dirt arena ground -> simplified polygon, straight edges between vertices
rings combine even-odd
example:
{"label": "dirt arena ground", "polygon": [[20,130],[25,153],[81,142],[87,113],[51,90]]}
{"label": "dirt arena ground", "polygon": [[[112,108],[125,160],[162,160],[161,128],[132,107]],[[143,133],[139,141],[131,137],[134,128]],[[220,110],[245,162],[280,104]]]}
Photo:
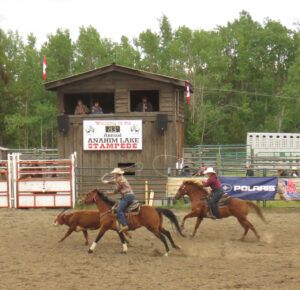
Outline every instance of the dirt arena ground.
{"label": "dirt arena ground", "polygon": [[[193,239],[188,238],[184,239],[172,232],[177,243],[184,248],[180,251],[172,251],[169,257],[163,257],[163,244],[143,228],[134,232],[128,255],[120,255],[121,245],[115,233],[109,232],[98,245],[93,254],[88,254],[82,233],[74,233],[62,243],[56,243],[66,231],[67,227],[53,227],[52,222],[58,210],[37,209],[21,210],[0,209],[1,226],[0,231],[0,289],[153,289],[300,289],[300,209],[265,210],[264,212],[269,224],[264,224],[253,212],[249,217],[262,237],[259,243],[251,232],[244,243],[238,240],[243,230],[233,217],[218,221],[205,220],[199,229],[197,236]],[[186,222],[186,232],[191,233],[195,220],[191,219]],[[187,211],[176,211],[177,216],[181,219]],[[97,232],[93,231],[90,235],[90,242],[95,238]],[[170,222],[166,222],[167,228],[171,229]]]}

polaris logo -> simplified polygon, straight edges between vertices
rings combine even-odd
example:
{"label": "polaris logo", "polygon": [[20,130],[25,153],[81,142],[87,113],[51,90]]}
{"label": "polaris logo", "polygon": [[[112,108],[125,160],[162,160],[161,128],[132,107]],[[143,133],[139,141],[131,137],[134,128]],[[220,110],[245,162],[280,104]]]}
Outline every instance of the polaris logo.
{"label": "polaris logo", "polygon": [[249,191],[247,192],[256,191],[274,191],[276,190],[276,186],[274,185],[266,185],[258,186],[240,185],[236,185],[233,187],[234,191]]}
{"label": "polaris logo", "polygon": [[225,193],[231,192],[232,190],[232,186],[229,184],[222,184],[222,188]]}

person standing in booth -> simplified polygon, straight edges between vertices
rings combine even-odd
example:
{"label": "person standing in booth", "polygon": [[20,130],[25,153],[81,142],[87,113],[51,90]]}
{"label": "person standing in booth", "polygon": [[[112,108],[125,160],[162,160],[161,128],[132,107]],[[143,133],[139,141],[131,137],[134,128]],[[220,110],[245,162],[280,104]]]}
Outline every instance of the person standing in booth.
{"label": "person standing in booth", "polygon": [[82,99],[78,100],[77,105],[75,109],[74,114],[77,115],[88,114],[89,112],[89,110],[87,106],[83,104],[82,100],[80,100]]}
{"label": "person standing in booth", "polygon": [[151,112],[153,111],[153,107],[151,103],[148,101],[147,97],[143,97],[141,102],[137,105],[136,111],[143,112]]}

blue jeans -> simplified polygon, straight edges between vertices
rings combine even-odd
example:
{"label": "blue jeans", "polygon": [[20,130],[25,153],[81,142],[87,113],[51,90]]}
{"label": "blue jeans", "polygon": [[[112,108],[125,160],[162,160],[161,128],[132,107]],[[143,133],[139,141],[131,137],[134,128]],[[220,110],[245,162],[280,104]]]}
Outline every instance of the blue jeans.
{"label": "blue jeans", "polygon": [[224,193],[222,188],[221,188],[214,190],[212,193],[212,195],[209,202],[212,213],[215,217],[219,218],[219,213],[217,204],[220,199]]}
{"label": "blue jeans", "polygon": [[117,217],[120,223],[120,224],[124,225],[124,226],[128,224],[125,215],[125,211],[128,206],[135,198],[134,194],[126,194],[128,195],[124,195],[124,196],[121,200],[119,205],[117,209]]}

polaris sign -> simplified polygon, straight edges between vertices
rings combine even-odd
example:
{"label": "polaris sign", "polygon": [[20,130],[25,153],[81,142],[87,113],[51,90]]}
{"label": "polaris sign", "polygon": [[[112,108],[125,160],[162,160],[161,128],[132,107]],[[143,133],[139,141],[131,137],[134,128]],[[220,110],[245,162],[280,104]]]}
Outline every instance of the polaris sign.
{"label": "polaris sign", "polygon": [[272,177],[266,178],[262,177],[247,177],[243,178],[235,177],[220,177],[220,178],[224,192],[234,197],[249,200],[269,200],[274,199],[275,195],[277,191],[278,181],[278,177]]}

